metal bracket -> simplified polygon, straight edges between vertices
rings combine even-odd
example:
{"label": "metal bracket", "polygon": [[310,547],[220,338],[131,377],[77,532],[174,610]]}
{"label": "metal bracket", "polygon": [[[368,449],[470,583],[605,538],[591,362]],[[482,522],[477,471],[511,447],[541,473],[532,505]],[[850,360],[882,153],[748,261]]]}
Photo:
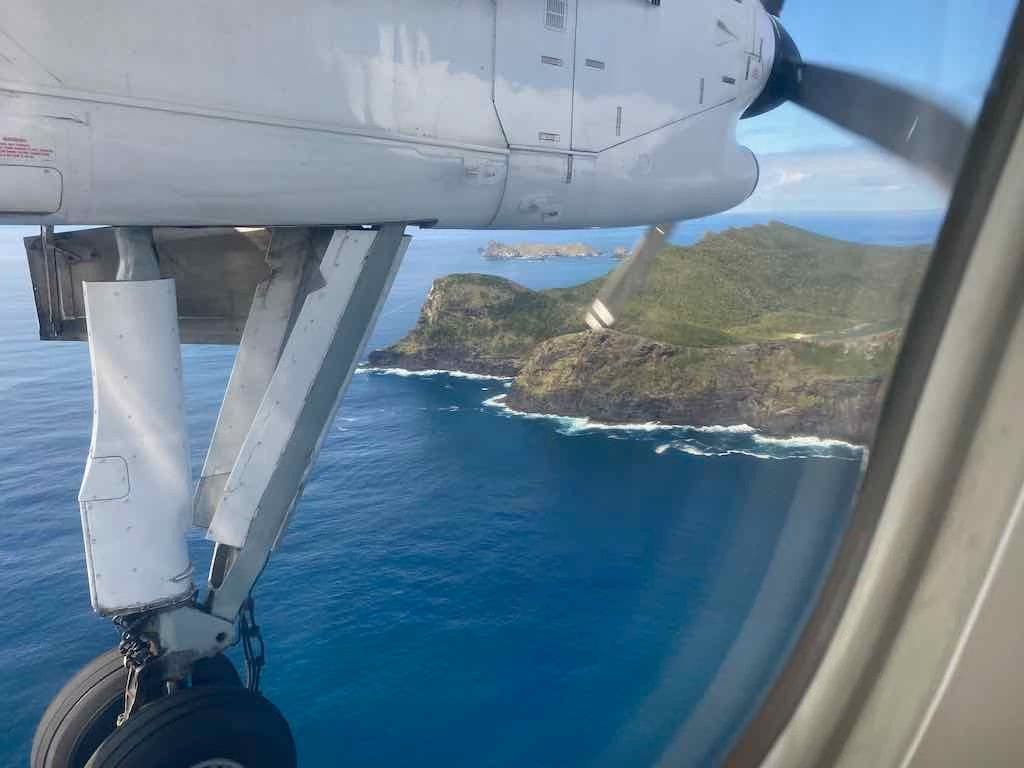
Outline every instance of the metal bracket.
{"label": "metal bracket", "polygon": [[192,606],[181,606],[153,613],[140,627],[140,634],[157,638],[159,655],[151,661],[150,665],[159,665],[159,677],[163,680],[179,680],[184,677],[197,659],[216,655],[235,642],[236,632],[234,621],[218,617]]}
{"label": "metal bracket", "polygon": [[[121,254],[136,251],[134,244],[157,256],[158,277],[175,279],[179,328],[182,343],[238,344],[257,285],[271,277],[267,259],[271,231],[264,229],[239,229],[227,227],[171,228],[101,227],[55,233],[44,230],[42,236],[24,238],[26,253],[34,293],[40,336],[42,340],[86,341],[88,336],[82,284],[88,282],[109,282],[120,278],[117,271],[124,267],[129,275],[137,275],[132,264],[125,264]],[[294,233],[309,233],[310,229],[276,230],[280,237]]]}
{"label": "metal bracket", "polygon": [[[284,341],[284,345],[253,416],[247,417],[255,398],[241,382],[257,380],[257,357],[265,363],[279,342],[262,343],[255,330],[270,321],[261,304],[255,304],[243,335],[252,342],[244,353],[240,350],[239,386],[229,390],[218,426],[229,417],[249,424],[208,526],[207,537],[217,542],[210,574],[207,607],[215,616],[234,621],[284,529],[367,340],[409,242],[404,224],[382,226],[376,230],[334,230],[316,269],[309,270],[303,300]],[[217,444],[218,453],[238,439],[225,435]],[[285,323],[284,312],[276,313],[278,328]],[[224,467],[225,457],[222,453],[215,457],[218,466]],[[228,402],[243,396],[247,402]]]}
{"label": "metal bracket", "polygon": [[119,258],[118,269],[116,276],[116,281],[151,281],[161,279],[157,256],[154,248],[152,230],[147,227],[115,227],[114,234]]}
{"label": "metal bracket", "polygon": [[305,267],[314,262],[318,244],[314,239],[326,242],[325,235],[306,229],[274,229],[272,233],[267,255],[270,275],[256,288],[217,422],[194,498],[193,522],[197,527],[208,528],[230,472],[280,358],[297,309],[301,304],[301,289]]}

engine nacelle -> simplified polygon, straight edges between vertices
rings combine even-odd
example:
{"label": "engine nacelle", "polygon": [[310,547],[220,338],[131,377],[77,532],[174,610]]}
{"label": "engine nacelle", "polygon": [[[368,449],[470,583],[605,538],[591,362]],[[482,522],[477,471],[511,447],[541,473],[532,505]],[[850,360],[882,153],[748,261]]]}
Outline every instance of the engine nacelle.
{"label": "engine nacelle", "polygon": [[143,0],[127,8],[84,8],[67,0],[10,0],[0,12],[0,100],[0,223],[98,223],[170,225],[334,225],[390,221],[427,222],[443,227],[565,228],[628,225],[697,217],[730,208],[749,196],[757,181],[757,162],[734,138],[737,119],[760,94],[772,65],[776,38],[771,18],[756,0],[706,0],[658,5],[621,0],[505,0],[359,2],[288,7],[237,0],[194,8],[187,18],[165,3]]}

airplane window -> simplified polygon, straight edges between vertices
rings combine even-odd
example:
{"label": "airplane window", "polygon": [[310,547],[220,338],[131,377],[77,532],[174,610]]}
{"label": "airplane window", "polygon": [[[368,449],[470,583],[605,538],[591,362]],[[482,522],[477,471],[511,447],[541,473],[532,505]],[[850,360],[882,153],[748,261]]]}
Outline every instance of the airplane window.
{"label": "airplane window", "polygon": [[[849,521],[903,333],[946,211],[954,169],[943,163],[965,150],[929,133],[915,165],[818,116],[838,98],[753,104],[722,167],[735,174],[735,209],[653,227],[616,227],[619,205],[670,206],[677,193],[714,207],[689,177],[660,176],[654,128],[673,123],[681,97],[639,91],[650,70],[623,62],[644,44],[645,23],[616,25],[630,46],[608,45],[593,8],[622,15],[654,4],[546,0],[542,39],[516,74],[538,70],[574,91],[551,109],[536,107],[531,89],[495,73],[494,111],[479,119],[522,150],[523,168],[559,183],[555,193],[501,198],[508,229],[410,227],[412,239],[287,531],[254,592],[267,650],[261,688],[288,718],[303,765],[620,766],[719,764],[776,679],[808,618]],[[11,225],[0,230],[0,495],[7,531],[0,541],[0,694],[6,703],[0,765],[24,764],[46,703],[74,671],[117,641],[90,609],[76,496],[90,439],[90,359],[87,344],[42,344],[22,239],[39,228]],[[1015,5],[1009,0],[941,5],[925,2],[820,5],[789,0],[779,18],[803,61],[858,73],[926,96],[970,127],[979,112]],[[187,345],[183,363],[192,470],[199,478],[236,353],[234,346]],[[774,76],[751,39],[746,67],[695,73],[685,84],[659,74],[651,88],[685,89],[695,114],[734,100],[753,78]],[[576,209],[555,195],[599,177],[595,157],[631,141],[650,141],[649,148],[607,174],[622,196],[586,199],[601,228],[562,226]],[[845,125],[887,124],[887,116],[860,80],[842,91],[860,114]],[[729,1],[712,33],[719,51],[731,46],[752,3]],[[400,29],[382,36],[427,62],[430,47]],[[422,151],[424,158],[453,144],[478,146],[476,116],[466,113],[465,135]],[[188,539],[196,574],[204,573],[211,556],[202,532]],[[457,164],[482,197],[494,168]],[[368,98],[343,108],[375,119],[392,108]],[[628,185],[652,173],[665,188],[645,196]],[[396,120],[394,132],[437,137]],[[540,3],[522,16],[539,29]],[[213,206],[239,195],[222,191],[207,198]],[[690,153],[699,135],[676,145]]]}
{"label": "airplane window", "polygon": [[[457,619],[469,628],[448,637],[460,650],[450,658],[460,722],[502,725],[478,741],[462,732],[462,746],[497,764],[524,762],[593,765],[711,765],[719,762],[787,659],[845,529],[907,319],[945,212],[949,192],[925,174],[793,105],[741,123],[739,139],[757,153],[761,180],[754,195],[734,212],[677,225],[635,292],[607,318],[595,317],[594,300],[643,235],[640,230],[557,233],[419,234],[384,312],[367,365],[351,396],[386,397],[381,416],[399,434],[399,412],[421,421],[426,437],[395,450],[413,452],[433,497],[465,511],[464,526],[438,536],[466,547],[466,569],[432,595],[439,615],[452,620],[465,590],[477,594],[481,613]],[[1004,2],[991,28],[969,10],[927,16],[925,31],[911,49],[895,28],[878,29],[862,13],[832,8],[827,22],[813,8],[788,5],[783,20],[803,55],[924,89],[969,119],[978,111],[1012,7]],[[430,452],[435,439],[459,455],[459,478],[472,475],[471,490],[450,483],[447,455]],[[393,639],[396,654],[428,652],[434,642]],[[957,39],[964,24],[988,46]],[[361,425],[353,421],[342,426],[354,447]],[[446,524],[430,515],[422,530]],[[825,29],[846,29],[841,40]],[[466,686],[480,693],[466,702]]]}

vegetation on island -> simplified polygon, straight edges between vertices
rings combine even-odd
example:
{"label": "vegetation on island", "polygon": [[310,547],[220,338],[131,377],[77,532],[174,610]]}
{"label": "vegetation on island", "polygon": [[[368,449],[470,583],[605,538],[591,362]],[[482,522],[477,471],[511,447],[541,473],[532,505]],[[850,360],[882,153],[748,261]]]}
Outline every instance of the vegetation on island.
{"label": "vegetation on island", "polygon": [[460,370],[518,377],[508,396],[512,407],[613,421],[657,421],[695,425],[745,423],[776,434],[814,434],[867,441],[878,409],[883,378],[894,362],[904,324],[929,256],[929,248],[866,245],[836,240],[782,224],[775,223],[709,234],[692,246],[668,246],[658,254],[646,286],[621,312],[613,331],[588,331],[582,319],[604,278],[568,288],[533,291],[501,277],[458,273],[435,281],[415,328],[397,344],[371,354],[372,365]]}
{"label": "vegetation on island", "polygon": [[511,245],[491,240],[486,247],[480,249],[481,254],[485,259],[494,260],[545,260],[555,258],[579,258],[599,256],[601,252],[589,245],[582,243],[558,244],[545,243],[533,244],[523,243]]}

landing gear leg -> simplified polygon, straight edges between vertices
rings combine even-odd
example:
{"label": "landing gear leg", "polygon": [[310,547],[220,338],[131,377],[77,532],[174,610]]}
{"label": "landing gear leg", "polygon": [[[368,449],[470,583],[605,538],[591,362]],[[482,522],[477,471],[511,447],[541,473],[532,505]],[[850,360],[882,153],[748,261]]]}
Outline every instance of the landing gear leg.
{"label": "landing gear leg", "polygon": [[207,606],[211,615],[234,621],[280,538],[353,373],[408,244],[403,225],[386,225],[377,230],[335,230],[317,269],[306,280],[316,288],[306,293],[264,394],[255,411],[206,533],[216,543]]}
{"label": "landing gear leg", "polygon": [[[202,665],[236,640],[239,617],[253,587],[283,533],[408,244],[403,225],[386,225],[373,229],[333,230],[309,229],[274,230],[267,258],[271,277],[257,289],[203,473],[193,500],[185,428],[173,280],[159,280],[159,265],[148,230],[128,229],[116,232],[121,264],[117,283],[87,284],[86,295],[95,400],[94,437],[80,499],[94,609],[126,623],[127,670],[117,671],[107,657],[98,660],[103,684],[76,722],[100,719],[110,731],[111,690],[127,685],[119,725],[103,739],[86,764],[91,768],[191,768],[210,765],[286,768],[294,764],[294,747],[286,722],[252,682],[248,691],[217,673],[204,685]],[[183,534],[190,523],[206,529],[215,551],[204,600],[198,601]],[[45,747],[33,753],[32,768],[79,768],[82,757],[105,732],[71,724],[78,757],[62,757]],[[80,689],[97,687],[90,682],[61,693],[84,702]],[[45,717],[36,738],[54,724]]]}

